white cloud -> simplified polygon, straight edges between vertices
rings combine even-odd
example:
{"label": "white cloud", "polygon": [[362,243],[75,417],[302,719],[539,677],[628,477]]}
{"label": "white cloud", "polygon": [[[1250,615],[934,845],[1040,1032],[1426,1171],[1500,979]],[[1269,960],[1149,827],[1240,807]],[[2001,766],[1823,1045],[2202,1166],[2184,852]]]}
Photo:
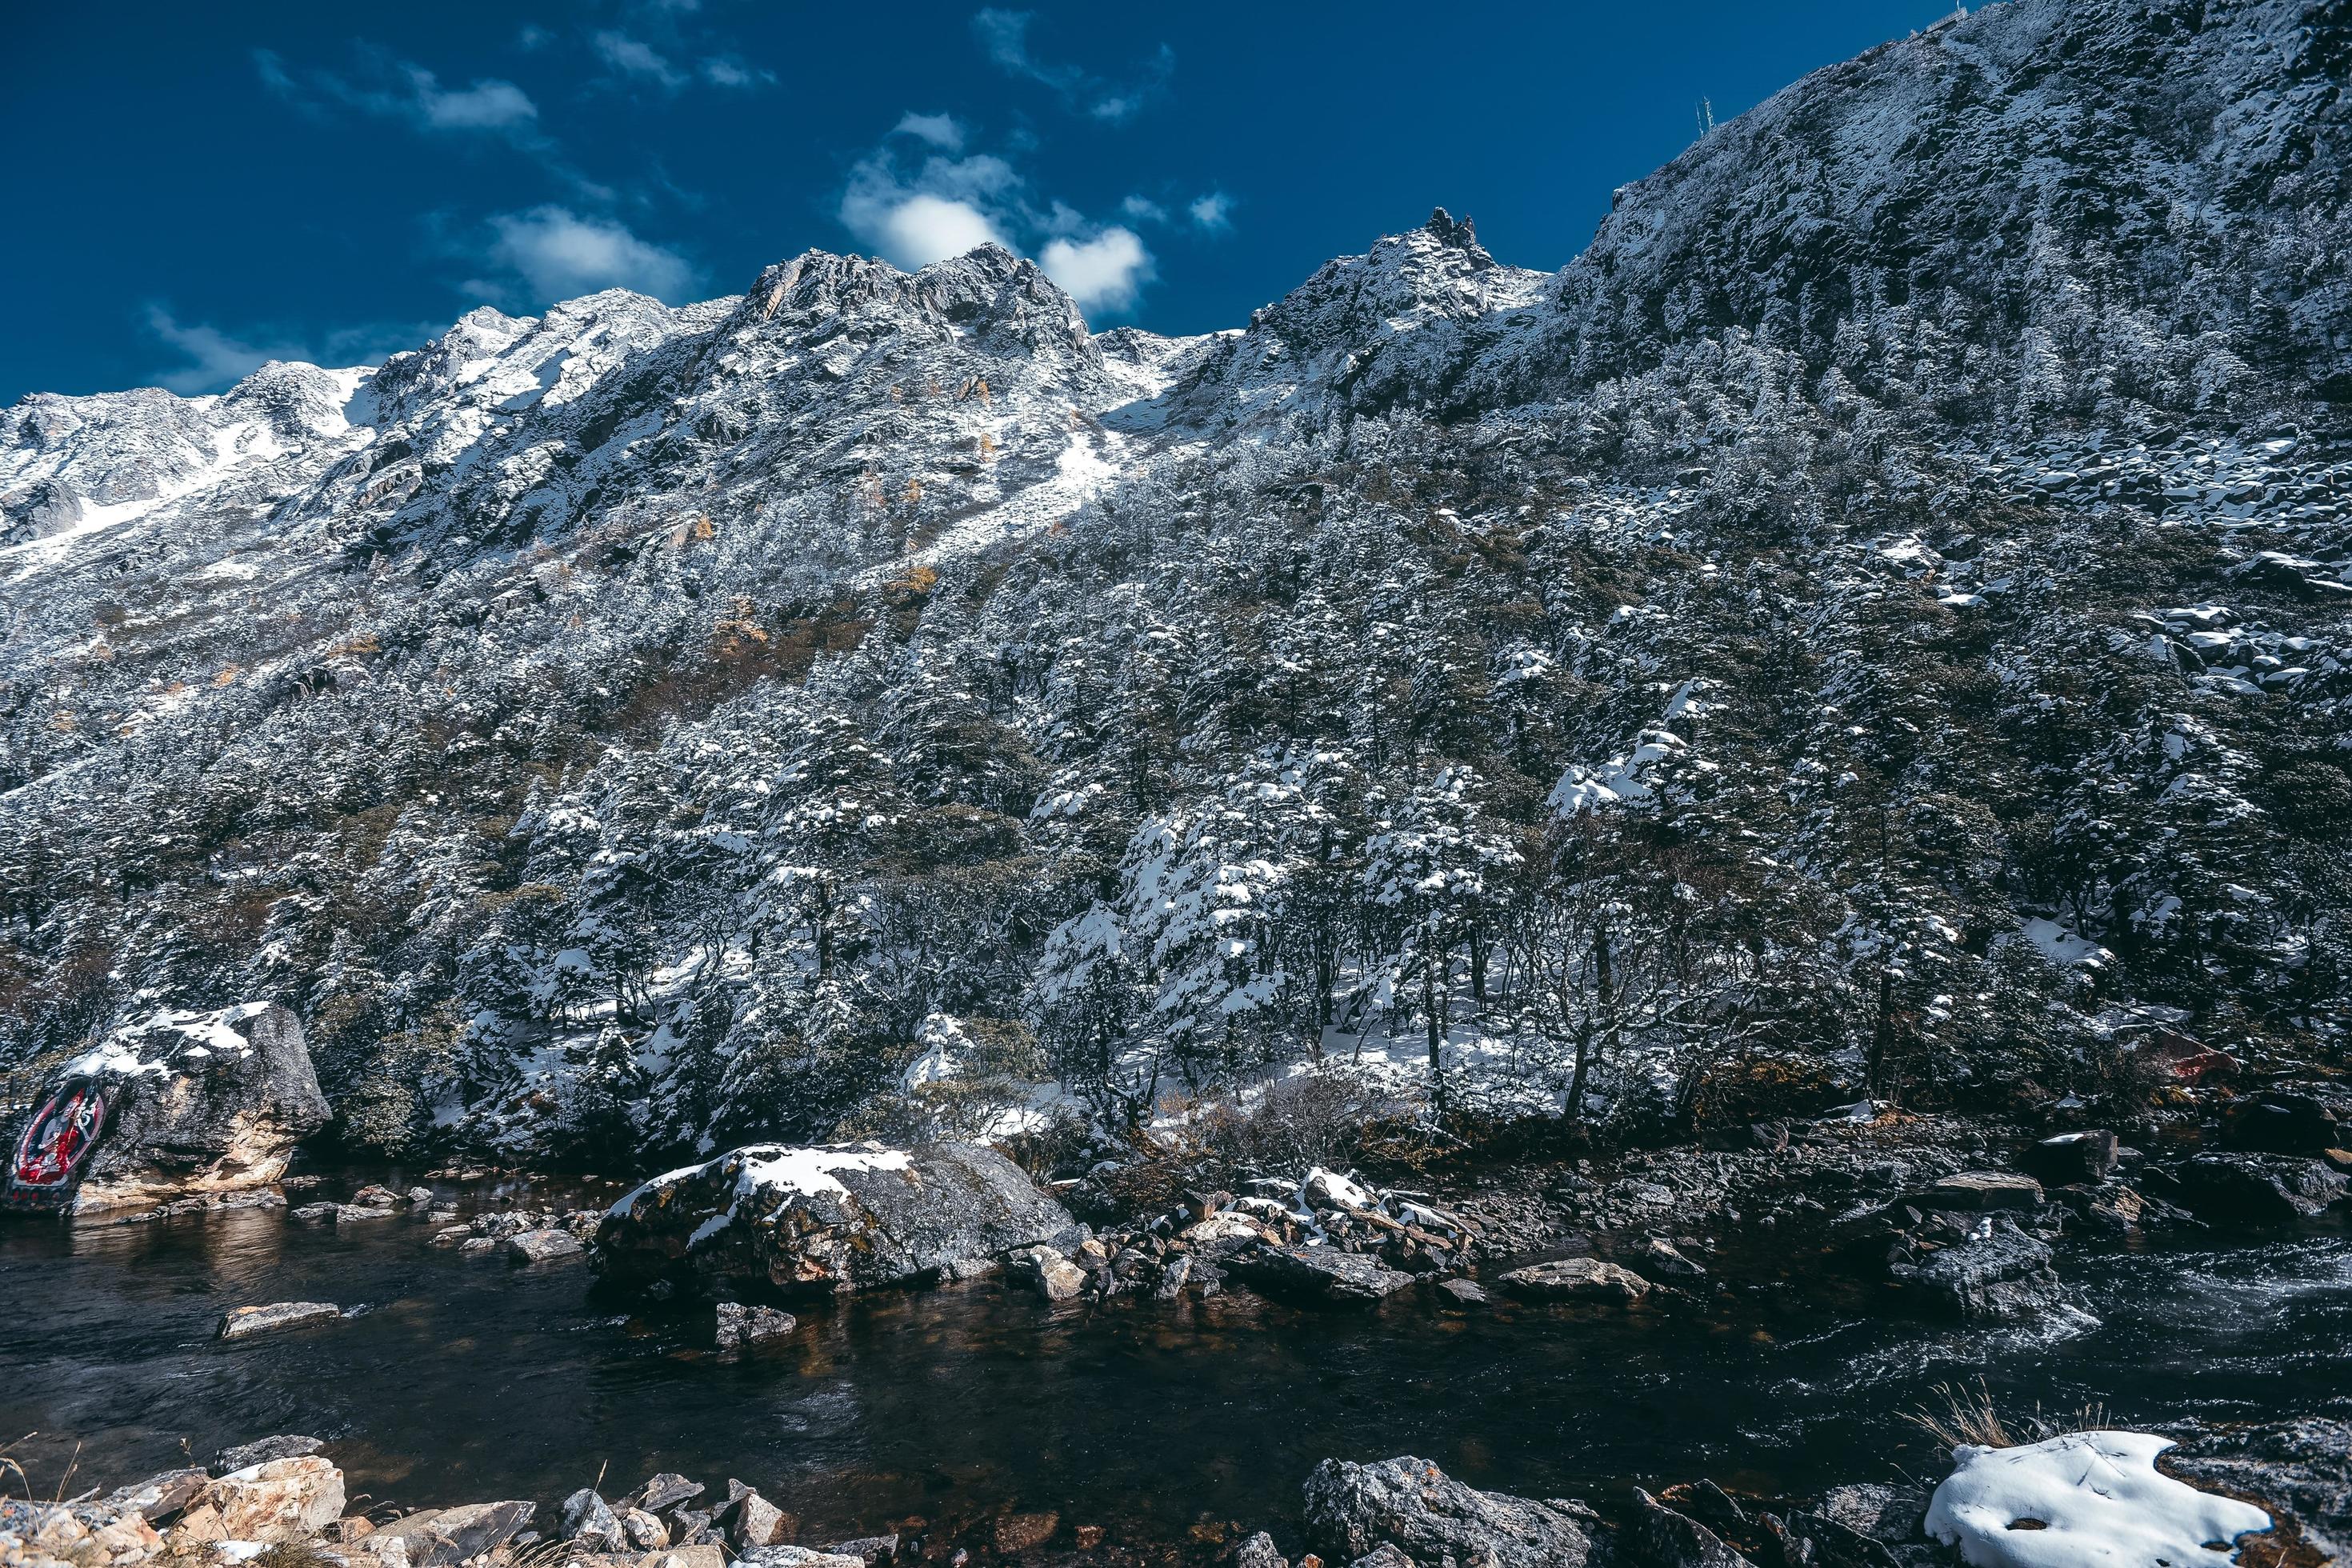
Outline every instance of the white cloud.
{"label": "white cloud", "polygon": [[651,45],[617,30],[600,30],[593,35],[591,42],[599,57],[610,67],[626,76],[647,78],[666,88],[675,89],[688,79]]}
{"label": "white cloud", "polygon": [[362,51],[362,79],[357,82],[321,69],[298,76],[272,51],[255,50],[253,58],[266,88],[308,111],[319,112],[323,100],[432,130],[502,132],[518,136],[533,135],[538,111],[534,101],[517,84],[499,79],[482,79],[463,89],[443,89],[435,72],[377,51]]}
{"label": "white cloud", "polygon": [[730,55],[707,58],[700,61],[702,75],[714,85],[724,88],[750,89],[772,84],[776,79],[774,72],[748,65],[736,57]]}
{"label": "white cloud", "polygon": [[1203,228],[1221,229],[1230,227],[1233,199],[1222,192],[1213,192],[1199,197],[1190,204],[1187,209],[1195,224]]}
{"label": "white cloud", "polygon": [[1144,222],[1164,222],[1168,216],[1166,210],[1158,203],[1138,195],[1130,195],[1121,202],[1121,211],[1129,217]]}
{"label": "white cloud", "polygon": [[150,304],[145,314],[148,331],[188,357],[190,363],[156,373],[156,383],[173,392],[189,395],[217,390],[245,376],[272,358],[301,358],[299,350],[283,346],[262,347],[227,334],[207,324],[182,324],[164,307]]}
{"label": "white cloud", "polygon": [[145,325],[150,332],[184,355],[189,363],[153,372],[154,384],[186,395],[223,390],[270,361],[306,362],[337,367],[380,363],[387,354],[425,342],[441,329],[425,323],[369,325],[329,331],[315,347],[299,341],[276,339],[273,333],[261,342],[226,332],[207,323],[182,323],[163,304],[151,303],[145,309]]}
{"label": "white cloud", "polygon": [[1072,296],[1083,310],[1118,312],[1132,307],[1140,285],[1151,277],[1151,258],[1138,237],[1126,227],[1111,226],[1085,242],[1058,237],[1048,242],[1039,255],[1039,263],[1050,278]]}
{"label": "white cloud", "polygon": [[1173,50],[1162,43],[1140,74],[1132,82],[1116,83],[1095,76],[1076,65],[1050,63],[1040,58],[1031,47],[1028,36],[1035,14],[990,6],[973,15],[973,31],[992,61],[1012,74],[1040,82],[1096,120],[1119,123],[1130,118],[1164,91],[1174,70]]}
{"label": "white cloud", "polygon": [[948,113],[924,114],[909,111],[903,116],[891,133],[911,135],[950,153],[961,152],[965,139],[965,131],[961,123]]}
{"label": "white cloud", "polygon": [[618,287],[674,301],[683,298],[697,279],[697,269],[679,254],[639,238],[618,222],[579,215],[552,205],[493,217],[488,258],[520,275],[539,300],[553,300]]}
{"label": "white cloud", "polygon": [[1002,238],[985,216],[969,203],[919,194],[892,207],[882,218],[878,242],[890,260],[908,269],[960,255],[985,244],[1003,244]]}
{"label": "white cloud", "polygon": [[477,81],[466,89],[445,92],[436,89],[429,73],[420,72],[418,101],[426,124],[440,129],[494,129],[528,123],[536,120],[537,107],[522,89],[511,82],[492,79]]}

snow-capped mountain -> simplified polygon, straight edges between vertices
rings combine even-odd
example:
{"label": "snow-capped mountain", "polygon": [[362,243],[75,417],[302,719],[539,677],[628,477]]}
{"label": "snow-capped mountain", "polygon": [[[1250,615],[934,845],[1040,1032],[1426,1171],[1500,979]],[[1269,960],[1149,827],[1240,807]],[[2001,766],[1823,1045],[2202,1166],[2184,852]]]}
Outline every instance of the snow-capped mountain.
{"label": "snow-capped mountain", "polygon": [[766,268],[741,295],[677,309],[614,290],[518,320],[486,309],[375,369],[269,364],[218,397],[34,395],[0,416],[0,1063],[45,1060],[128,1014],[274,997],[302,1013],[349,1135],[384,1147],[433,1137],[686,1147],[738,1134],[991,1127],[1074,1101],[1115,1117],[1336,1054],[1440,1096],[1639,1116],[1736,1116],[1758,1065],[1845,1096],[2117,1093],[2128,1041],[2158,1026],[2257,1055],[2341,1050],[2352,828],[2349,16],[2339,4],[2013,0],[1807,78],[1619,195],[1590,250],[1555,275],[1504,265],[1449,215],[1331,263],[1236,330],[1187,341],[1088,328],[1036,268],[992,247],[913,272],[815,251]]}

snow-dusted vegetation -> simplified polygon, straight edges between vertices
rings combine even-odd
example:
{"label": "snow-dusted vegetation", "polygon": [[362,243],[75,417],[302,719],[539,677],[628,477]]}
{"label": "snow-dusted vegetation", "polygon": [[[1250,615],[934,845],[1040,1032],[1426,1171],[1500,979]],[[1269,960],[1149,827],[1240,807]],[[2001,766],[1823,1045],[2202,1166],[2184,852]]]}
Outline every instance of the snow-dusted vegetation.
{"label": "snow-dusted vegetation", "polygon": [[2347,174],[2341,9],[2016,1],[1815,75],[1623,192],[1589,253],[1555,276],[1500,266],[1447,216],[1330,265],[1238,331],[1192,341],[1088,331],[1038,270],[991,248],[913,273],[816,252],[767,269],[743,295],[680,310],[612,292],[519,321],[486,310],[373,373],[270,365],[219,398],[35,396],[1,416],[0,1064],[56,1060],[120,1019],[272,996],[298,1008],[347,1135],[386,1150],[435,1139],[691,1154],[740,1140],[1002,1133],[1076,1115],[1134,1122],[1316,1068],[1348,1068],[1439,1111],[1742,1122],[1780,1100],[2130,1097],[2157,1038],[2290,1059],[2341,1049],[2352,802]]}

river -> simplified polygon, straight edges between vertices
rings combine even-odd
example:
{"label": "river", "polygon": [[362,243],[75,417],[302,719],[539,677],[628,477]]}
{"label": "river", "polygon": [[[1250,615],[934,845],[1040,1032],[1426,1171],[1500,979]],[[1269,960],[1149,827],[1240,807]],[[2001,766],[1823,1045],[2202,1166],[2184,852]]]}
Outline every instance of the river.
{"label": "river", "polygon": [[[0,1234],[0,1436],[46,1493],[72,1462],[83,1484],[123,1482],[266,1435],[293,1431],[331,1438],[361,1507],[561,1496],[603,1477],[609,1496],[663,1468],[716,1484],[738,1476],[803,1518],[805,1538],[863,1533],[917,1518],[952,1536],[1009,1510],[1052,1510],[1133,1543],[1184,1541],[1223,1521],[1294,1536],[1300,1484],[1319,1459],[1420,1454],[1471,1484],[1529,1495],[1601,1497],[1701,1476],[1775,1494],[1941,1472],[1932,1447],[1901,1419],[1939,1384],[1985,1381],[2008,1407],[2072,1410],[2097,1402],[2116,1425],[2336,1413],[2352,1391],[2352,1248],[2339,1232],[2219,1251],[2209,1245],[2065,1249],[2061,1268],[2100,1321],[2039,1331],[1968,1331],[1885,1315],[1875,1297],[1760,1247],[1718,1268],[1728,1292],[1629,1309],[1530,1307],[1444,1311],[1414,1293],[1357,1314],[1294,1310],[1238,1291],[1202,1302],[1054,1306],[991,1280],[804,1306],[792,1339],[730,1360],[711,1352],[708,1312],[607,1300],[581,1259],[524,1268],[429,1247],[430,1222],[407,1216],[339,1230],[250,1211],[133,1224],[8,1223]],[[324,1327],[231,1344],[213,1337],[228,1307],[284,1300],[331,1300],[359,1313]],[[555,1201],[555,1189],[478,1186],[461,1194],[467,1210]]]}

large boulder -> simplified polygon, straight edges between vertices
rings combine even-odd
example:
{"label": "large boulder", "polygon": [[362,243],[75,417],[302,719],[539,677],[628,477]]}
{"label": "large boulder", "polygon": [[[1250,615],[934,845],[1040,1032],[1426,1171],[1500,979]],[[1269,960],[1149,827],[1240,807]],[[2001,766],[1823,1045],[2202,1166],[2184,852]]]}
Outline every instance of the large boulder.
{"label": "large boulder", "polygon": [[2260,1227],[2290,1226],[2317,1216],[2347,1195],[2347,1178],[2320,1160],[2292,1155],[2215,1152],[2199,1154],[2171,1170],[2176,1200],[2208,1225],[2239,1225]]}
{"label": "large boulder", "polygon": [[1414,1283],[1412,1276],[1388,1268],[1374,1256],[1345,1252],[1333,1247],[1267,1247],[1242,1256],[1233,1263],[1234,1272],[1264,1293],[1287,1300],[1336,1304],[1369,1305]]}
{"label": "large boulder", "polygon": [[299,1141],[325,1125],[331,1115],[313,1070],[299,1018],[278,1003],[255,1003],[208,1012],[160,1013],[121,1030],[62,1068],[16,1142],[5,1187],[8,1205],[89,1213],[220,1194],[277,1183]]}
{"label": "large boulder", "polygon": [[2053,1267],[2053,1254],[2049,1245],[2021,1228],[2005,1215],[1990,1215],[1976,1222],[1961,1241],[1927,1254],[1916,1263],[1893,1262],[1888,1271],[1927,1308],[1971,1322],[2029,1322],[2067,1303],[2063,1289]]}
{"label": "large boulder", "polygon": [[1423,1568],[1447,1563],[1488,1564],[1493,1568],[1581,1568],[1592,1547],[1576,1518],[1561,1504],[1476,1490],[1447,1477],[1433,1463],[1409,1455],[1370,1464],[1326,1459],[1315,1471],[1303,1489],[1308,1532],[1330,1559],[1350,1563],[1386,1546]]}
{"label": "large boulder", "polygon": [[845,1290],[975,1274],[996,1268],[1013,1249],[1039,1245],[1075,1247],[1081,1233],[1066,1210],[1036,1188],[1014,1163],[989,1149],[960,1143],[931,1143],[900,1151],[870,1143],[816,1147],[755,1144],[649,1181],[614,1204],[597,1229],[592,1258],[600,1273],[621,1283],[642,1283],[667,1277],[711,1289],[755,1280],[789,1290]]}

